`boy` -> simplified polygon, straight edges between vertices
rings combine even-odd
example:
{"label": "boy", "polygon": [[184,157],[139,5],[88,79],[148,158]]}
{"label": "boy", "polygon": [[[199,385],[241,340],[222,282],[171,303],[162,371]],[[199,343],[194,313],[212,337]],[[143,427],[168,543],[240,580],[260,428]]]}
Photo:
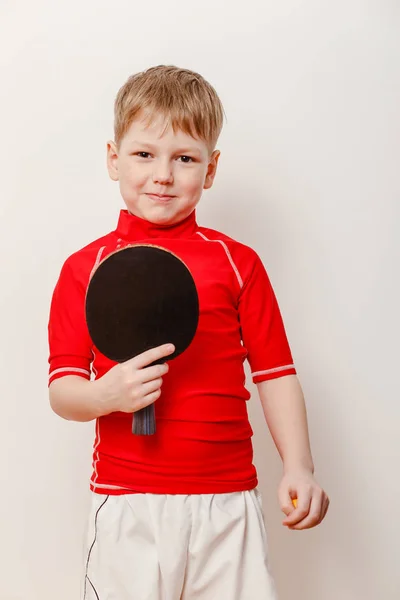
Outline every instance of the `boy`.
{"label": "boy", "polygon": [[[330,501],[314,479],[304,402],[276,298],[262,262],[253,250],[223,234],[197,225],[195,209],[203,190],[212,187],[220,154],[215,148],[222,126],[223,108],[214,88],[195,72],[170,66],[158,66],[130,77],[119,91],[115,103],[115,140],[107,143],[107,165],[111,179],[118,182],[126,210],[122,210],[115,230],[70,256],[63,266],[52,300],[49,325],[50,400],[53,410],[63,418],[79,421],[97,420],[91,482],[92,500],[85,567],[84,600],[269,600],[277,598],[268,566],[267,545],[256,471],[252,462],[252,432],[247,416],[246,401],[251,397],[246,389],[243,362],[248,358],[270,431],[283,461],[284,474],[279,490],[279,500],[286,517],[283,524],[293,529],[304,529],[322,522]],[[108,254],[127,245],[142,242],[155,244],[177,253],[191,270],[199,294],[200,312],[198,331],[189,349],[170,364],[147,366],[174,351],[169,345],[154,348],[122,364],[114,364],[94,348],[87,330],[84,313],[85,292],[92,272]],[[152,436],[134,436],[131,432],[132,413],[155,401],[157,432]]]}

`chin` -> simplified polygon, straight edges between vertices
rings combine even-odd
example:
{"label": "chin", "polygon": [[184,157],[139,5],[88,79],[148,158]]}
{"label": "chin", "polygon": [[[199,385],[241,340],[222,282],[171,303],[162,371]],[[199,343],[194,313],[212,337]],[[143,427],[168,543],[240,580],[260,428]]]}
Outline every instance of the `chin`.
{"label": "chin", "polygon": [[168,225],[173,224],[178,222],[184,218],[177,215],[161,215],[157,216],[153,215],[144,218],[149,221],[157,225]]}
{"label": "chin", "polygon": [[154,207],[154,210],[144,210],[143,213],[146,220],[155,224],[162,225],[167,225],[177,223],[184,219],[187,216],[184,211],[182,214],[173,210],[167,210],[174,207]]}

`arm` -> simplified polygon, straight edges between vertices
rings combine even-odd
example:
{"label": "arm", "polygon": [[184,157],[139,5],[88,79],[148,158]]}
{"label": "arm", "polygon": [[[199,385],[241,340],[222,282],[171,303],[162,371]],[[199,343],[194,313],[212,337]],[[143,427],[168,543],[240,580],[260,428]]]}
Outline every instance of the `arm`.
{"label": "arm", "polygon": [[121,364],[114,365],[104,376],[97,380],[91,381],[76,375],[69,375],[61,377],[52,381],[49,387],[50,404],[54,412],[64,419],[83,422],[92,420],[115,411],[133,413],[156,401],[160,397],[163,378],[168,372],[170,366],[166,363],[149,366],[153,362],[167,358],[175,349],[173,345],[166,344],[147,351]]}
{"label": "arm", "polygon": [[[291,529],[304,529],[313,527],[321,522],[325,516],[329,506],[329,498],[318,484],[314,478],[314,465],[311,452],[305,402],[300,383],[296,375],[288,375],[283,377],[263,381],[257,384],[260,399],[267,424],[283,463],[283,476],[278,493],[282,511],[287,515],[283,523]],[[298,504],[296,509],[292,503],[293,498],[298,498]]]}
{"label": "arm", "polygon": [[[314,466],[311,454],[304,397],[297,377],[281,314],[273,288],[261,259],[255,252],[248,249],[244,252],[242,246],[242,252],[237,254],[239,271],[242,275],[243,282],[238,303],[239,320],[241,325],[243,344],[248,353],[247,357],[251,368],[253,382],[257,385],[266,420],[279,453],[283,461],[284,473],[279,489],[279,500],[282,510],[287,516],[283,524],[295,529],[304,529],[315,525],[322,521],[328,508],[329,500],[313,477]],[[295,498],[298,500],[296,510],[291,500]]]}
{"label": "arm", "polygon": [[314,466],[310,446],[306,409],[303,393],[297,375],[290,375],[264,381],[257,384],[258,391],[266,421],[278,451],[283,462],[284,471],[304,468],[314,474]]}
{"label": "arm", "polygon": [[99,381],[90,381],[78,376],[69,375],[55,380],[49,385],[49,397],[52,410],[61,417],[67,420],[82,422],[90,421],[104,415],[108,412],[104,402],[97,393],[98,389],[96,385]]}
{"label": "arm", "polygon": [[[48,327],[50,376],[49,394],[50,404],[54,412],[65,419],[86,422],[114,412],[132,413],[156,401],[161,394],[162,376],[168,372],[168,365],[160,365],[148,366],[153,362],[165,359],[175,350],[174,346],[167,344],[147,351],[121,364],[117,364],[96,381],[90,381],[90,366],[93,356],[92,348],[93,344],[88,331],[85,313],[85,298],[88,274],[79,264],[76,254],[65,262],[62,269],[52,297]],[[77,371],[85,376],[76,375]]]}

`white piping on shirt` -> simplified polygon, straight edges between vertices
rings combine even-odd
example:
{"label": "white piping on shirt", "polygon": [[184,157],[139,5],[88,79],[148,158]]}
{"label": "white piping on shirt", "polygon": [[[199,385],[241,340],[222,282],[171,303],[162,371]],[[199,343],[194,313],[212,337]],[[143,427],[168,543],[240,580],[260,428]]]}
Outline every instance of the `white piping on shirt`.
{"label": "white piping on shirt", "polygon": [[91,482],[93,486],[96,486],[96,482],[98,477],[97,466],[98,463],[100,458],[99,455],[98,450],[97,450],[100,443],[100,434],[99,419],[97,419],[96,424],[96,441],[95,443],[93,455],[94,461],[93,467],[94,471],[94,478]]}
{"label": "white piping on shirt", "polygon": [[251,373],[252,377],[254,377],[262,375],[267,375],[269,374],[287,370],[289,369],[293,369],[295,368],[294,364],[290,364],[292,365],[288,365],[270,369],[269,370],[259,371]]}
{"label": "white piping on shirt", "polygon": [[94,272],[99,264],[103,253],[106,247],[107,246],[104,246],[99,249],[94,265],[90,274],[89,280],[90,280]]}
{"label": "white piping on shirt", "polygon": [[130,490],[131,488],[124,487],[115,485],[107,484],[99,484],[95,483],[92,481],[90,481],[91,486],[94,488],[110,489],[121,490]]}
{"label": "white piping on shirt", "polygon": [[94,363],[96,359],[96,354],[93,348],[92,349],[92,354],[93,358],[92,363],[92,371],[95,376],[96,378],[98,374],[96,368],[94,367]]}
{"label": "white piping on shirt", "polygon": [[64,372],[74,372],[79,373],[86,374],[90,376],[90,371],[89,371],[85,369],[74,367],[62,367],[64,368],[60,368],[56,369],[49,374],[49,378],[53,377],[56,374]]}
{"label": "white piping on shirt", "polygon": [[212,240],[208,238],[203,234],[201,232],[197,231],[196,233],[202,237],[203,239],[207,241],[220,243],[223,247],[225,251],[229,261],[234,271],[238,281],[240,288],[244,287],[243,286],[243,281],[236,265],[234,262],[230,252],[224,241],[220,240]]}
{"label": "white piping on shirt", "polygon": [[[94,485],[98,477],[97,466],[100,459],[98,448],[100,441],[100,433],[99,418],[96,421],[96,437],[95,444],[93,450],[93,461],[94,479],[91,485]],[[102,254],[106,247],[105,245],[99,249],[96,260],[90,275],[90,279],[100,262]],[[96,378],[98,373],[93,365],[96,357],[94,351],[92,347],[93,360],[92,363],[92,370]]]}

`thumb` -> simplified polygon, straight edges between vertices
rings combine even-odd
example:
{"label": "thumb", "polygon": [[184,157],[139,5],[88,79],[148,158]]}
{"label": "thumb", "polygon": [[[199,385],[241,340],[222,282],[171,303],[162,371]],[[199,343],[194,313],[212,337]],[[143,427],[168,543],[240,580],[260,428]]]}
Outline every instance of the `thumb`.
{"label": "thumb", "polygon": [[288,516],[294,511],[297,504],[296,494],[291,494],[289,489],[281,489],[279,493],[279,501],[282,512],[287,516]]}

